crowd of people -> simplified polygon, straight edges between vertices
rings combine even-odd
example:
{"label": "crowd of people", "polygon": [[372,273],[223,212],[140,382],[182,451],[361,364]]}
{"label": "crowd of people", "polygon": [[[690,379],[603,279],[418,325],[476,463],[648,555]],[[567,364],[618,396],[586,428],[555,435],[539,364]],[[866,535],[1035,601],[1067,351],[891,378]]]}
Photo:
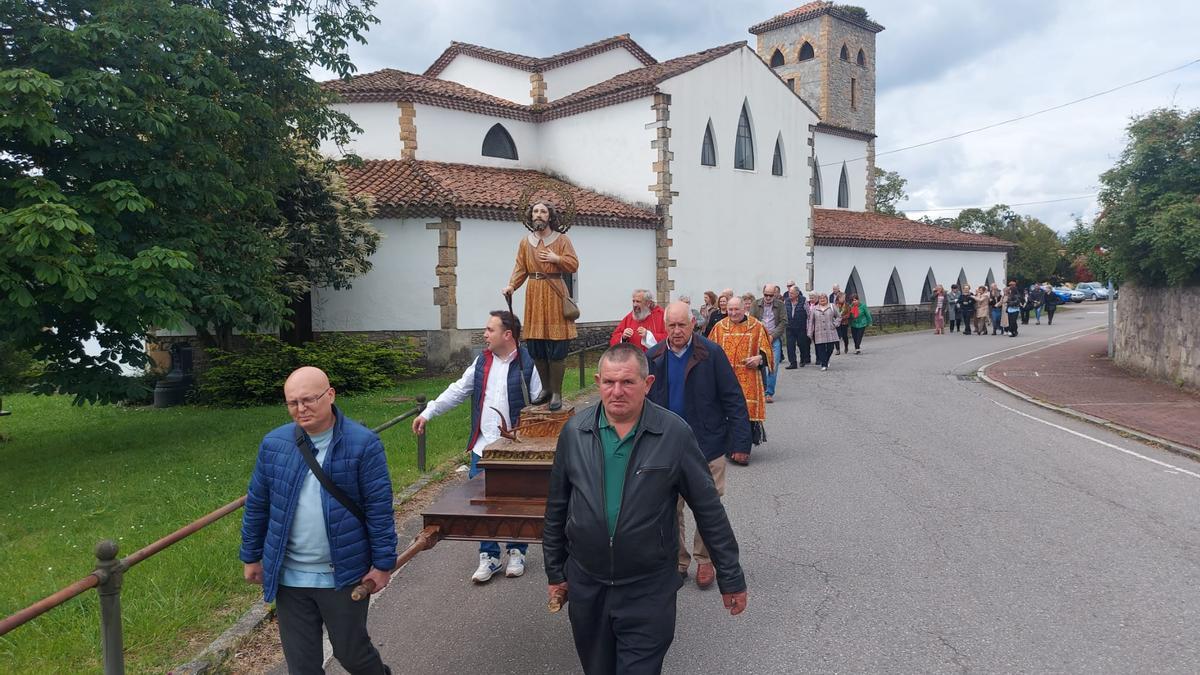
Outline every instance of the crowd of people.
{"label": "crowd of people", "polygon": [[1040,326],[1043,312],[1051,325],[1057,308],[1062,301],[1048,283],[1036,284],[1023,288],[1011,280],[1003,289],[993,282],[990,286],[980,285],[973,292],[969,284],[953,284],[948,293],[940,283],[935,287],[930,303],[935,335],[958,331],[963,335],[989,335],[1006,335],[1017,338],[1019,325],[1028,325],[1031,318]]}

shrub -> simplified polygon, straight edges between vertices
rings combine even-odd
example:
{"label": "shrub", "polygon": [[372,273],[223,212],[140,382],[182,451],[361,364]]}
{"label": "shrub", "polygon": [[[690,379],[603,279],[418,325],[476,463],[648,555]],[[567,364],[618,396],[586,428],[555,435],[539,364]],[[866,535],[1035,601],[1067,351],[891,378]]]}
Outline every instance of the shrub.
{"label": "shrub", "polygon": [[282,396],[282,386],[287,376],[298,367],[305,365],[315,366],[326,372],[332,385],[339,393],[348,394],[370,391],[393,386],[399,379],[419,372],[414,365],[420,354],[410,339],[375,342],[349,335],[333,335],[296,347],[284,343],[273,336],[256,335],[246,337],[247,347],[241,351],[209,350],[210,367],[199,376],[197,397],[200,402],[228,406],[246,406],[278,401]]}
{"label": "shrub", "polygon": [[30,375],[35,363],[29,353],[24,351],[15,349],[8,343],[0,342],[0,394],[19,392],[31,381]]}

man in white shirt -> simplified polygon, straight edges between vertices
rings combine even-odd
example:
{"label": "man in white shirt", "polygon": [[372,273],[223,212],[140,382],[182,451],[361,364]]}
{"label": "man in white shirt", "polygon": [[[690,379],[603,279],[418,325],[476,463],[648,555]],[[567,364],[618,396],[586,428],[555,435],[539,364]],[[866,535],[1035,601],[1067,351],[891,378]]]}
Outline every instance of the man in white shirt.
{"label": "man in white shirt", "polygon": [[[484,330],[485,349],[457,381],[453,383],[414,419],[412,429],[415,434],[423,434],[428,420],[446,412],[470,398],[472,409],[472,425],[468,445],[471,452],[469,477],[473,478],[483,471],[478,465],[485,447],[500,438],[501,419],[510,429],[517,426],[521,409],[542,392],[542,384],[529,352],[519,345],[521,330],[520,320],[508,310],[492,311]],[[478,567],[471,578],[474,583],[484,583],[501,569],[499,542],[480,542]],[[507,547],[508,559],[504,574],[510,578],[524,575],[527,544],[509,543]]]}

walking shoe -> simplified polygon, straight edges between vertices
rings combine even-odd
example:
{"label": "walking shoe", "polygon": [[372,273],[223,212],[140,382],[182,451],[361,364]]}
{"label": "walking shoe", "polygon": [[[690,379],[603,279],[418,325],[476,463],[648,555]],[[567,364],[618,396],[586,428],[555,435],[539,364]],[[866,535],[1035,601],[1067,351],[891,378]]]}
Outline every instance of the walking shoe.
{"label": "walking shoe", "polygon": [[686,580],[689,575],[688,569],[679,569],[678,572],[681,580]]}
{"label": "walking shoe", "polygon": [[505,571],[505,576],[510,578],[522,576],[525,572],[525,556],[520,550],[513,548],[508,549],[508,556],[507,565]]}
{"label": "walking shoe", "polygon": [[840,347],[835,347],[835,355],[840,355],[841,353]]}
{"label": "walking shoe", "polygon": [[821,369],[822,372],[827,371],[828,367],[826,366],[822,366]]}
{"label": "walking shoe", "polygon": [[709,588],[715,580],[715,569],[712,563],[702,563],[698,565],[696,577],[696,583],[699,588],[704,589]]}
{"label": "walking shoe", "polygon": [[785,369],[797,369],[798,366],[796,364],[793,364],[786,366]]}
{"label": "walking shoe", "polygon": [[765,395],[765,402],[769,404],[769,403],[773,403],[773,396],[771,395]]}
{"label": "walking shoe", "polygon": [[748,466],[750,459],[749,453],[732,453],[728,456],[730,461],[741,466]]}
{"label": "walking shoe", "polygon": [[856,355],[860,355],[861,354],[861,350],[857,349],[856,348],[855,353]]}
{"label": "walking shoe", "polygon": [[476,583],[483,583],[489,581],[492,576],[502,568],[499,558],[481,552],[479,555],[479,566],[470,579]]}

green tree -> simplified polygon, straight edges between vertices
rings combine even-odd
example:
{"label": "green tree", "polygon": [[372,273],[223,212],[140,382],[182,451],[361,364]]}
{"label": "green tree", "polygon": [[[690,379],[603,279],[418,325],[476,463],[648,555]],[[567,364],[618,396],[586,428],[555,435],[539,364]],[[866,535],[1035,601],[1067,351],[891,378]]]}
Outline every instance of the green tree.
{"label": "green tree", "polygon": [[370,223],[373,210],[369,198],[352,194],[337,169],[336,163],[309,149],[297,149],[298,162],[296,180],[281,191],[277,204],[281,218],[272,233],[272,239],[284,243],[284,250],[280,265],[285,286],[283,292],[289,301],[287,325],[281,331],[281,338],[295,346],[312,340],[311,291],[314,287],[350,288],[353,279],[371,270],[370,258],[376,252],[381,235]]}
{"label": "green tree", "polygon": [[1146,286],[1200,284],[1200,109],[1185,113],[1175,109],[1159,109],[1133,120],[1128,129],[1129,141],[1115,166],[1099,177],[1103,186],[1100,194],[1101,214],[1096,223],[1096,239],[1106,250],[1111,272],[1116,280],[1127,279]]}
{"label": "green tree", "polygon": [[878,213],[900,217],[904,217],[904,213],[895,208],[897,204],[907,199],[908,195],[904,189],[907,182],[898,172],[888,171],[875,166],[873,179],[875,184],[874,210]]}
{"label": "green tree", "polygon": [[[128,393],[119,363],[143,364],[142,341],[151,328],[189,323],[211,344],[227,344],[234,331],[279,324],[284,317],[289,285],[279,277],[286,244],[271,237],[279,221],[277,198],[281,188],[296,181],[295,147],[312,148],[323,137],[345,142],[354,123],[328,106],[332,98],[306,74],[316,65],[346,77],[354,71],[345,50],[375,21],[369,0],[0,0],[0,304],[0,336],[45,363],[43,390],[74,392],[77,401],[115,401]],[[95,337],[103,350],[95,358],[82,353],[82,342]]]}

